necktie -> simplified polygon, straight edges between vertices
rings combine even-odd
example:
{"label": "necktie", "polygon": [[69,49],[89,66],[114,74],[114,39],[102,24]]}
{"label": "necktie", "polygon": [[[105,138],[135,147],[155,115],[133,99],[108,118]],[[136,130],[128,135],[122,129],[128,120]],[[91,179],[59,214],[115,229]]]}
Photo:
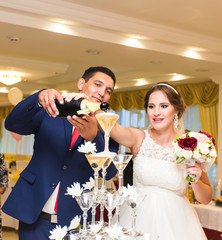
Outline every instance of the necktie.
{"label": "necktie", "polygon": [[72,136],[70,147],[70,149],[71,149],[78,138],[79,136],[79,134],[76,128],[75,128],[73,133]]}
{"label": "necktie", "polygon": [[[76,128],[75,128],[73,132],[70,145],[70,149],[71,149],[79,136],[79,134]],[[57,206],[58,202],[59,188],[58,191],[57,196],[54,208],[54,210],[56,213],[57,215]]]}
{"label": "necktie", "polygon": [[59,193],[59,189],[58,187],[58,191],[55,204],[54,209],[54,210],[57,215],[57,211],[58,199]]}

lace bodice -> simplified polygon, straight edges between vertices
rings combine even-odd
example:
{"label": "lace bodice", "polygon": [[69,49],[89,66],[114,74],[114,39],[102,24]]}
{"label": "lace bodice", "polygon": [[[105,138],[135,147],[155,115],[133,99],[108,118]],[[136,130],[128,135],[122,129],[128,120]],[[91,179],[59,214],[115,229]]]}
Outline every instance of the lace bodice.
{"label": "lace bodice", "polygon": [[166,148],[159,145],[155,143],[155,142],[150,136],[147,130],[145,132],[145,137],[138,153],[134,160],[134,185],[138,187],[144,188],[148,186],[158,187],[158,188],[171,190],[171,191],[175,192],[180,195],[184,194],[185,190],[187,186],[187,182],[184,179],[185,166],[182,164],[177,165],[175,158],[172,148]]}

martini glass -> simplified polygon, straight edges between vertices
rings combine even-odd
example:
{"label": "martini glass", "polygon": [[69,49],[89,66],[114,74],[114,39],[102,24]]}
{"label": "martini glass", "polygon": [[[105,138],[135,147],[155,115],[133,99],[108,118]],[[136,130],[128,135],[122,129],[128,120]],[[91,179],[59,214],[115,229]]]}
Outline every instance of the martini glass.
{"label": "martini glass", "polygon": [[114,155],[113,162],[115,166],[118,170],[119,174],[118,172],[119,178],[119,190],[120,192],[123,185],[123,172],[126,166],[127,166],[133,155],[125,154],[119,154],[115,156]]}
{"label": "martini glass", "polygon": [[121,197],[119,193],[118,192],[118,191],[111,193],[109,192],[106,194],[102,200],[102,202],[107,210],[108,210],[109,228],[111,225],[112,215],[112,211],[115,209],[119,202]]}
{"label": "martini glass", "polygon": [[87,219],[88,215],[87,213],[88,211],[92,206],[95,199],[95,196],[92,191],[83,191],[81,195],[79,196],[75,196],[75,198],[78,203],[80,207],[83,212],[82,218],[83,216],[83,221],[82,236],[85,237],[86,237],[87,233]]}
{"label": "martini glass", "polygon": [[128,204],[131,208],[131,214],[132,218],[131,223],[131,228],[127,233],[127,235],[134,237],[142,236],[143,234],[140,233],[136,231],[136,220],[138,208],[140,208],[140,207],[142,203],[146,197],[146,195],[140,195],[142,196],[137,196],[137,197],[133,199],[129,198],[128,200]]}
{"label": "martini glass", "polygon": [[110,164],[113,158],[116,154],[117,153],[111,152],[109,150],[109,144],[110,132],[117,121],[119,117],[118,115],[113,113],[109,113],[105,112],[106,113],[101,113],[96,115],[97,121],[98,121],[100,126],[103,130],[105,134],[104,133],[105,141],[105,148],[103,152],[108,157],[104,164],[102,168],[103,170],[102,172],[103,178],[101,191],[105,191],[106,187],[105,186],[106,170]]}
{"label": "martini glass", "polygon": [[102,153],[107,155],[107,158],[102,167],[102,183],[101,190],[103,193],[106,192],[106,176],[107,172],[106,170],[109,166],[111,163],[113,159],[116,155],[116,153],[114,152],[102,152]]}
{"label": "martini glass", "polygon": [[105,134],[105,147],[104,152],[109,152],[109,142],[110,132],[113,127],[117,121],[119,117],[118,115],[113,113],[109,113],[105,112],[106,113],[100,113],[96,115],[97,121],[98,121],[100,126],[103,130]]}
{"label": "martini glass", "polygon": [[105,154],[101,153],[103,154],[98,153],[94,153],[94,154],[85,155],[92,168],[94,171],[94,176],[95,182],[94,191],[97,195],[98,191],[98,178],[99,174],[98,173],[99,171],[102,167],[107,159],[107,155],[106,157]]}

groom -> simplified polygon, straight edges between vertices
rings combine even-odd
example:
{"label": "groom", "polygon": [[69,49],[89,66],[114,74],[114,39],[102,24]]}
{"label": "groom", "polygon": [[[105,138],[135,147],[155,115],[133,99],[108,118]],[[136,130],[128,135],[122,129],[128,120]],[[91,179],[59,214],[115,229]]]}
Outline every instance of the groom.
{"label": "groom", "polygon": [[[82,212],[75,200],[72,197],[65,195],[67,187],[69,187],[75,182],[82,184],[89,180],[93,175],[93,171],[84,154],[77,151],[77,148],[86,141],[92,141],[96,143],[96,147],[99,152],[104,150],[104,138],[103,134],[97,127],[97,122],[94,114],[88,115],[83,118],[77,117],[60,118],[56,117],[59,113],[55,105],[55,99],[62,103],[63,97],[59,92],[54,89],[47,89],[38,92],[30,96],[18,104],[7,117],[5,122],[5,126],[7,130],[23,135],[34,134],[35,138],[33,155],[31,161],[23,172],[2,208],[5,213],[19,220],[19,240],[48,240],[51,230],[57,225],[70,225],[70,221],[77,215],[81,215]],[[97,102],[108,102],[113,91],[116,79],[112,71],[105,67],[91,67],[85,71],[83,75],[79,80],[77,85],[81,96],[86,95],[89,100]],[[72,134],[74,128],[76,128],[79,134],[76,141],[71,148],[70,145]],[[112,164],[108,170],[107,180],[111,178],[117,173],[115,168]],[[118,144],[111,139],[110,142],[110,151],[118,151]]]}

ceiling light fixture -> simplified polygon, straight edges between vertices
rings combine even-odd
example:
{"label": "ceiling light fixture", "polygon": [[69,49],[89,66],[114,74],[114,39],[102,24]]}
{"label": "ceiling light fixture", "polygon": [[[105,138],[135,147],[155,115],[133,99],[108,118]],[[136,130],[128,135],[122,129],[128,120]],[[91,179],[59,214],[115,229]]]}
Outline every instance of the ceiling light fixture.
{"label": "ceiling light fixture", "polygon": [[8,39],[9,37],[10,41],[15,43],[19,41],[19,38],[15,36],[9,36]]}
{"label": "ceiling light fixture", "polygon": [[197,59],[201,59],[201,58],[200,54],[196,51],[192,50],[188,50],[186,51],[185,51],[183,55],[186,57],[191,58]]}
{"label": "ceiling light fixture", "polygon": [[7,88],[5,87],[1,87],[0,89],[0,93],[8,93],[9,92]]}
{"label": "ceiling light fixture", "polygon": [[186,78],[185,76],[181,74],[174,73],[172,74],[173,76],[171,79],[171,81],[177,81],[182,80]]}
{"label": "ceiling light fixture", "polygon": [[24,79],[24,75],[23,74],[19,72],[9,71],[0,71],[0,82],[6,85],[12,85],[17,83],[23,80]]}
{"label": "ceiling light fixture", "polygon": [[143,78],[139,79],[136,79],[137,81],[135,85],[138,86],[142,86],[147,84],[147,81]]}
{"label": "ceiling light fixture", "polygon": [[127,39],[122,43],[125,45],[131,47],[139,48],[143,48],[144,47],[142,43],[138,40],[136,39],[134,39],[130,38],[132,39]]}

